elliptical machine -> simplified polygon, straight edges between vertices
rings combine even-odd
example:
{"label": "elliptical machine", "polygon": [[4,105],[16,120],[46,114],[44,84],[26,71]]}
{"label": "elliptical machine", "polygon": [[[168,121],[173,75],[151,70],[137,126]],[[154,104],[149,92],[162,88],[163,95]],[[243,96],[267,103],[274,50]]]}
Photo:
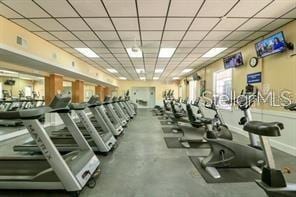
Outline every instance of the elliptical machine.
{"label": "elliptical machine", "polygon": [[[218,179],[222,177],[216,168],[250,168],[259,173],[262,172],[261,168],[264,164],[265,160],[264,154],[262,150],[258,148],[258,144],[256,140],[256,136],[250,132],[250,140],[251,144],[247,145],[232,141],[233,140],[224,139],[217,137],[214,132],[208,131],[206,139],[211,147],[211,153],[206,157],[200,157],[199,160],[201,163],[201,165],[213,178]],[[242,95],[237,101],[239,107],[244,113],[246,120],[250,121],[252,119],[250,111],[250,107],[255,101],[257,97],[257,92],[246,92],[244,95],[242,90]]]}

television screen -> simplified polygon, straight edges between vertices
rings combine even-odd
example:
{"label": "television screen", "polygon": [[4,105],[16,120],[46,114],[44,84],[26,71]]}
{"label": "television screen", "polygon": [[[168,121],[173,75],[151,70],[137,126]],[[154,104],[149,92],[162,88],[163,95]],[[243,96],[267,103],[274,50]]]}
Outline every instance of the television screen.
{"label": "television screen", "polygon": [[6,80],[4,83],[4,85],[8,85],[12,86],[15,85],[15,80]]}
{"label": "television screen", "polygon": [[287,48],[283,32],[279,32],[275,34],[255,44],[255,46],[258,57],[264,57],[273,54],[277,53],[282,52]]}
{"label": "television screen", "polygon": [[242,65],[243,65],[243,60],[242,53],[240,52],[238,53],[237,53],[233,55],[226,57],[223,59],[224,63],[225,70],[226,69],[231,68],[238,67]]}

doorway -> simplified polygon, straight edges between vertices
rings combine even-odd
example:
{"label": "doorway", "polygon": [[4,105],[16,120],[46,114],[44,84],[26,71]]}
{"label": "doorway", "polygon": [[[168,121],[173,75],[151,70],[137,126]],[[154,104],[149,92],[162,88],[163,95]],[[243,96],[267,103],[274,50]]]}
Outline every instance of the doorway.
{"label": "doorway", "polygon": [[131,93],[130,98],[133,103],[137,104],[137,107],[140,108],[153,108],[155,105],[155,87],[132,87],[131,89]]}

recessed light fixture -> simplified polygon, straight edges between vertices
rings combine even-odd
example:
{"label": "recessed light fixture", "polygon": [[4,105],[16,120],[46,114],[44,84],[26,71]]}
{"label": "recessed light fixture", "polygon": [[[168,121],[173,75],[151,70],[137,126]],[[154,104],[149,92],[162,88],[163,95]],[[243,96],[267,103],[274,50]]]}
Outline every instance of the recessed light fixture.
{"label": "recessed light fixture", "polygon": [[228,48],[213,48],[210,50],[201,57],[214,57],[220,53],[227,49]]}
{"label": "recessed light fixture", "polygon": [[140,80],[146,80],[146,77],[140,77]]}
{"label": "recessed light fixture", "polygon": [[109,72],[114,73],[118,73],[118,71],[114,69],[107,69]]}
{"label": "recessed light fixture", "polygon": [[92,58],[98,58],[99,57],[95,52],[88,48],[75,48],[75,50],[79,51],[79,52],[87,57]]}
{"label": "recessed light fixture", "polygon": [[136,72],[140,74],[141,73],[145,73],[145,69],[136,69]]}
{"label": "recessed light fixture", "polygon": [[187,73],[192,71],[192,69],[185,69],[181,72],[183,73]]}
{"label": "recessed light fixture", "polygon": [[153,80],[159,80],[159,77],[153,77]]}
{"label": "recessed light fixture", "polygon": [[141,49],[139,48],[126,48],[126,49],[128,53],[129,57],[134,58],[141,58],[143,56],[142,53]]}
{"label": "recessed light fixture", "polygon": [[155,69],[155,73],[162,73],[164,69]]}
{"label": "recessed light fixture", "polygon": [[177,48],[161,48],[159,54],[159,56],[157,57],[164,58],[170,58],[174,53],[176,49]]}
{"label": "recessed light fixture", "polygon": [[174,80],[178,80],[180,78],[178,77],[173,77],[172,79]]}
{"label": "recessed light fixture", "polygon": [[127,80],[127,78],[125,77],[119,77],[120,80]]}

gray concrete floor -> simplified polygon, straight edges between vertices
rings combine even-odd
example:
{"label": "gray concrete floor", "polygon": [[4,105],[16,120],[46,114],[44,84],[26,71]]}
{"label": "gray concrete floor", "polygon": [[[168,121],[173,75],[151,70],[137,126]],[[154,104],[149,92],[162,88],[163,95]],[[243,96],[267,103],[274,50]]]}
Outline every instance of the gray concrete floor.
{"label": "gray concrete floor", "polygon": [[[266,197],[265,193],[254,183],[216,184],[207,184],[188,158],[187,154],[207,154],[201,150],[173,149],[168,149],[163,139],[164,135],[160,126],[162,126],[156,116],[152,116],[152,112],[148,109],[140,109],[136,118],[129,125],[125,133],[119,141],[119,147],[112,153],[105,157],[99,156],[102,163],[101,168],[102,172],[97,181],[96,187],[92,189],[86,188],[81,192],[81,197],[164,197],[252,197]],[[291,168],[292,174],[287,175],[288,180],[296,182],[296,158],[279,151],[275,151],[275,157],[278,167],[282,168],[287,167]],[[61,195],[41,194],[27,195],[23,193],[19,195],[10,193],[3,196],[59,196]],[[0,147],[0,154],[12,146],[7,142]],[[247,139],[242,136],[235,135],[236,140],[247,142]],[[27,138],[22,136],[17,142],[23,141]]]}

